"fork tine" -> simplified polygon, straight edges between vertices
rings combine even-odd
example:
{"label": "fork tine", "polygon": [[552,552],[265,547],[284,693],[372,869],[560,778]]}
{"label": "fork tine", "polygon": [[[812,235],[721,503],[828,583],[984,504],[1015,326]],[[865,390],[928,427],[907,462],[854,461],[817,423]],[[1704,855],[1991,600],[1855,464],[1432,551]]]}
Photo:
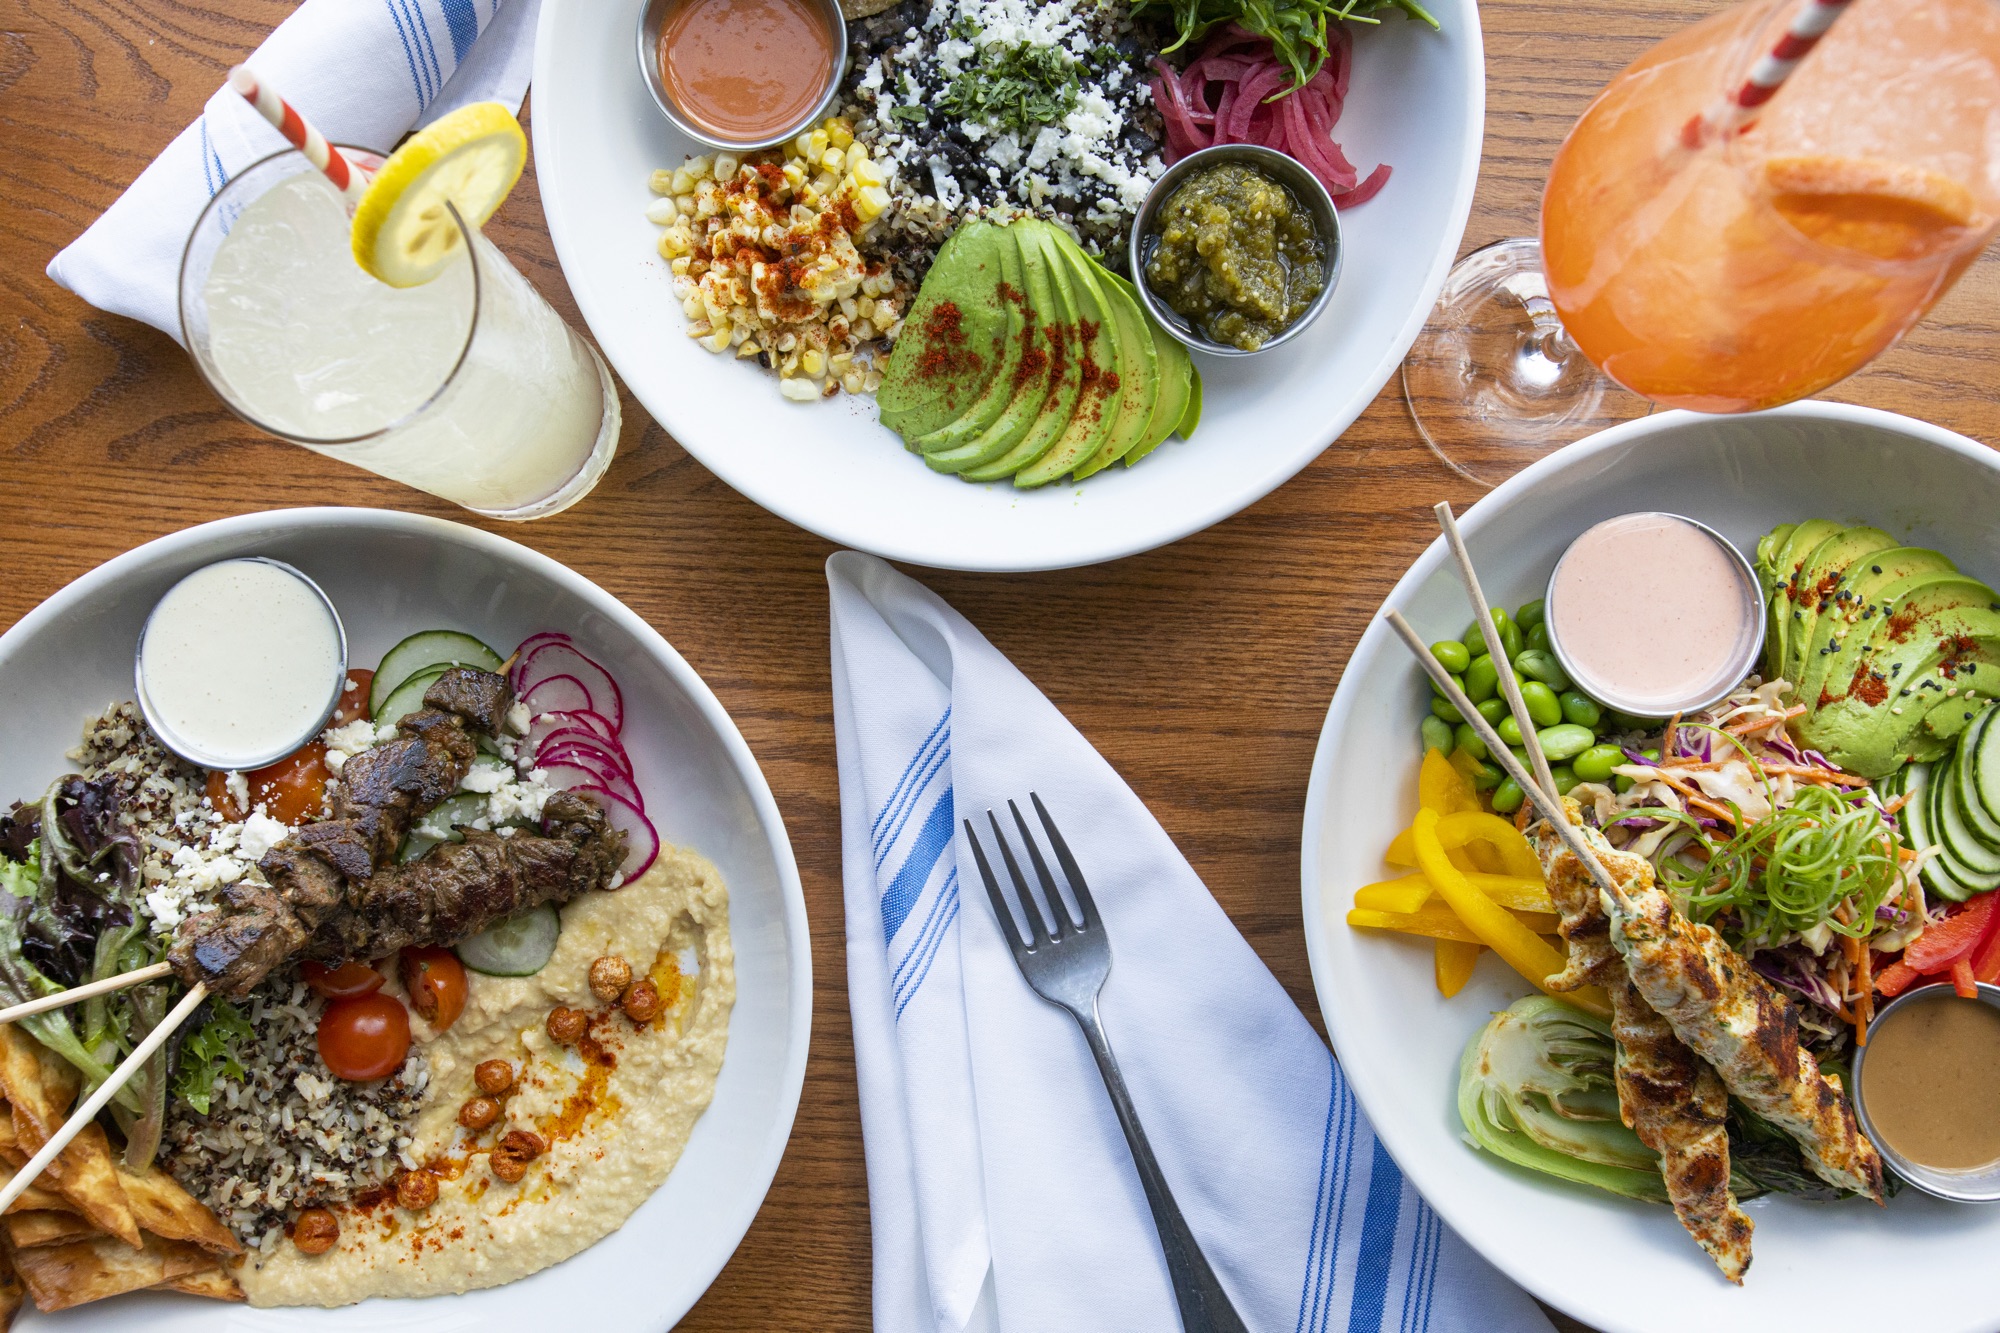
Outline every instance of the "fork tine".
{"label": "fork tine", "polygon": [[1046,896],[1049,910],[1049,925],[1051,940],[1061,940],[1066,930],[1075,930],[1076,924],[1070,914],[1036,840],[1016,803],[1010,799],[1009,807]]}
{"label": "fork tine", "polygon": [[999,845],[1000,853],[1006,865],[1031,928],[1032,938],[1031,948],[1052,942],[1051,938],[1031,891],[1021,871],[996,815],[989,808],[988,817]]}
{"label": "fork tine", "polygon": [[1090,892],[1077,864],[1061,833],[1037,793],[1031,792],[1030,798],[1047,833],[1059,864],[1068,880],[1083,916],[1082,928],[1086,930],[1097,929],[1101,923]]}
{"label": "fork tine", "polygon": [[968,839],[994,911],[1011,950],[1018,953],[1027,948],[1027,943],[1021,938],[1019,928],[1002,894],[991,866],[970,820],[963,820]]}

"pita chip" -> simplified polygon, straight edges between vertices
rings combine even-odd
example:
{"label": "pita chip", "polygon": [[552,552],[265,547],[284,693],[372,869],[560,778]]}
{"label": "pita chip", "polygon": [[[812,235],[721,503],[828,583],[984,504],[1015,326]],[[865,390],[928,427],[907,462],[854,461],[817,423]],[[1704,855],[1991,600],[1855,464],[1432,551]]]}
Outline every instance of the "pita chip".
{"label": "pita chip", "polygon": [[235,1302],[246,1301],[246,1295],[235,1279],[219,1265],[211,1270],[170,1279],[160,1285],[159,1289],[170,1290],[204,1298]]}
{"label": "pita chip", "polygon": [[92,1238],[101,1234],[91,1223],[73,1213],[49,1210],[31,1210],[9,1213],[2,1219],[9,1240],[16,1249],[67,1243]]}
{"label": "pita chip", "polygon": [[0,1333],[6,1333],[25,1302],[26,1289],[5,1250],[0,1248]]}
{"label": "pita chip", "polygon": [[0,1091],[13,1108],[16,1135],[31,1155],[61,1127],[79,1091],[80,1078],[72,1067],[37,1042],[15,1024],[0,1025]]}
{"label": "pita chip", "polygon": [[140,1172],[120,1163],[116,1168],[120,1184],[140,1227],[162,1238],[192,1243],[220,1256],[242,1254],[242,1247],[214,1214],[159,1168],[151,1166]]}
{"label": "pita chip", "polygon": [[142,1247],[135,1249],[112,1237],[15,1251],[13,1260],[28,1291],[41,1311],[51,1312],[214,1270],[215,1259],[195,1245],[147,1236]]}

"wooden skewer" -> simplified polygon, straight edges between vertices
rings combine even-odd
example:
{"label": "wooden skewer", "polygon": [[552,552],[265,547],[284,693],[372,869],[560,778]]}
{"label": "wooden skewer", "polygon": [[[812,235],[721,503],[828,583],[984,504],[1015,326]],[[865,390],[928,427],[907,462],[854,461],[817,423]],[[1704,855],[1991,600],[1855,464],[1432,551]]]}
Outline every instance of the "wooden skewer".
{"label": "wooden skewer", "polygon": [[1533,720],[1528,713],[1512,668],[1499,648],[1499,636],[1493,625],[1492,613],[1448,502],[1439,502],[1434,509],[1448,546],[1454,556],[1480,631],[1499,667],[1497,674],[1500,690],[1521,732],[1523,747],[1528,754],[1537,784],[1552,796],[1557,794],[1549,763],[1542,749]]}
{"label": "wooden skewer", "polygon": [[1525,794],[1591,876],[1600,889],[1622,904],[1636,906],[1622,887],[1612,877],[1571,822],[1553,788],[1543,789],[1523,768],[1492,727],[1472,705],[1417,632],[1398,611],[1391,609],[1384,616],[1441,692],[1464,716],[1491,751],[1496,762],[1521,786]]}
{"label": "wooden skewer", "polygon": [[171,965],[163,961],[158,963],[100,980],[84,984],[46,996],[0,1009],[0,1023],[6,1023],[170,975]]}
{"label": "wooden skewer", "polygon": [[0,1214],[11,1207],[84,1127],[90,1124],[116,1094],[183,1023],[207,995],[206,984],[197,983],[180,1001],[161,1024],[148,1034],[110,1076],[75,1110],[64,1124],[0,1191]]}

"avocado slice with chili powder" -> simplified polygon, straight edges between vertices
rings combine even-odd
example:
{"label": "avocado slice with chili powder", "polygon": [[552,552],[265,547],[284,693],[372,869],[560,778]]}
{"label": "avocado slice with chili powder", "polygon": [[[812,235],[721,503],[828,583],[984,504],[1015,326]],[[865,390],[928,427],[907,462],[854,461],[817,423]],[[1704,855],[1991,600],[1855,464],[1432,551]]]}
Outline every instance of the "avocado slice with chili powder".
{"label": "avocado slice with chili powder", "polygon": [[[1012,381],[1021,357],[1021,335],[1028,322],[1020,257],[1014,244],[1000,239],[997,248],[999,259],[999,283],[991,291],[966,288],[961,299],[966,302],[976,301],[1000,310],[1004,319],[1000,341],[987,361],[985,386],[960,416],[941,428],[923,434],[905,434],[905,445],[925,455],[940,454],[979,442],[963,456],[971,459],[967,466],[992,459],[1005,448],[987,448],[996,425],[1017,395]],[[996,234],[1001,229],[981,222],[985,229]]]}
{"label": "avocado slice with chili powder", "polygon": [[947,240],[904,323],[876,398],[882,422],[910,441],[952,425],[980,401],[1007,340],[1005,311],[994,301],[960,299],[961,295],[989,293],[1001,283],[1002,228],[975,222],[960,228]]}
{"label": "avocado slice with chili powder", "polygon": [[[1020,286],[1000,288],[994,298],[1019,313],[1019,323],[1009,323],[1015,331],[1002,380],[1009,400],[993,423],[976,437],[955,447],[923,453],[926,464],[937,471],[959,473],[988,466],[1016,450],[1040,421],[1044,405],[1051,397],[1053,363],[1045,344],[1043,314],[1058,309],[1051,280],[1039,248],[1020,247],[1015,232],[1024,224],[1016,223],[1001,229],[1019,265]],[[999,476],[1011,475],[1012,467]]]}
{"label": "avocado slice with chili powder", "polygon": [[1124,390],[1113,428],[1097,452],[1078,466],[1071,477],[1078,482],[1127,455],[1144,440],[1162,389],[1162,357],[1135,293],[1118,278],[1086,255],[1084,259],[1095,277],[1116,324],[1119,359],[1118,371]]}
{"label": "avocado slice with chili powder", "polygon": [[[1919,575],[1956,574],[1956,565],[1940,553],[1925,548],[1897,547],[1871,553],[1851,567],[1840,591],[1848,594],[1814,616],[1811,635],[1790,651],[1791,662],[1784,668],[1783,677],[1792,683],[1798,700],[1809,702],[1816,700],[1838,659],[1851,676],[1855,657],[1873,632],[1875,619],[1884,614],[1884,596],[1898,585]],[[1856,651],[1842,655],[1843,645]]]}
{"label": "avocado slice with chili powder", "polygon": [[1043,312],[1039,346],[1046,358],[1047,395],[1020,442],[993,461],[962,472],[967,481],[984,482],[1008,478],[1039,461],[1054,445],[1073,419],[1082,391],[1081,359],[1077,354],[1078,308],[1059,256],[1047,234],[1053,229],[1047,224],[1026,219],[1012,223],[1005,230],[1015,237],[1031,280],[1038,265],[1051,300],[1036,307]]}
{"label": "avocado slice with chili powder", "polygon": [[1120,370],[1117,321],[1083,251],[1066,233],[1051,227],[1045,235],[1063,274],[1077,314],[1072,349],[1080,381],[1078,401],[1064,429],[1046,454],[1038,462],[1015,473],[1015,485],[1025,488],[1047,484],[1072,471],[1098,453],[1120,419],[1122,402],[1129,391]]}

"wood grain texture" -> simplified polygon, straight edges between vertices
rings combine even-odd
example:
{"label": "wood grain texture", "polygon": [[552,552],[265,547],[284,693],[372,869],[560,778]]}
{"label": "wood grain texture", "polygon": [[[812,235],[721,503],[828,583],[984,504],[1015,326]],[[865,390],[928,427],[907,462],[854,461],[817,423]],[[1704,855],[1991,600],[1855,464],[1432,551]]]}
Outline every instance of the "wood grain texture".
{"label": "wood grain texture", "polygon": [[[927,581],[985,631],[1096,744],[1150,806],[1263,959],[1318,1024],[1300,926],[1299,819],[1315,737],[1346,658],[1389,586],[1435,532],[1427,508],[1441,498],[1463,508],[1478,494],[1436,462],[1415,435],[1392,385],[1338,442],[1283,489],[1234,518],[1166,549],[1093,569],[1027,576],[927,575]],[[252,510],[312,504],[381,505],[481,523],[451,506],[264,437],[223,410],[165,335],[91,309],[47,280],[42,270],[192,117],[232,64],[291,10],[276,0],[0,0],[0,511],[0,624],[10,624],[69,580],[136,544],[195,523]],[[593,578],[660,629],[716,689],[765,769],[793,837],[814,925],[815,1013],[811,1066],[795,1133],[765,1207],[739,1252],[682,1327],[693,1331],[862,1330],[870,1327],[867,1205],[843,980],[838,829],[822,564],[831,547],[757,509],[690,458],[628,398],[622,451],[596,494],[576,510],[533,526],[492,526]],[[1697,0],[1491,0],[1484,6],[1489,84],[1485,165],[1465,248],[1532,231],[1546,166],[1568,125],[1614,72],[1671,29],[1717,7]],[[1995,346],[2000,269],[1987,257],[1903,345],[1829,396],[1905,411],[1981,437],[2000,382]],[[581,325],[552,253],[532,173],[487,230],[572,323]]]}

